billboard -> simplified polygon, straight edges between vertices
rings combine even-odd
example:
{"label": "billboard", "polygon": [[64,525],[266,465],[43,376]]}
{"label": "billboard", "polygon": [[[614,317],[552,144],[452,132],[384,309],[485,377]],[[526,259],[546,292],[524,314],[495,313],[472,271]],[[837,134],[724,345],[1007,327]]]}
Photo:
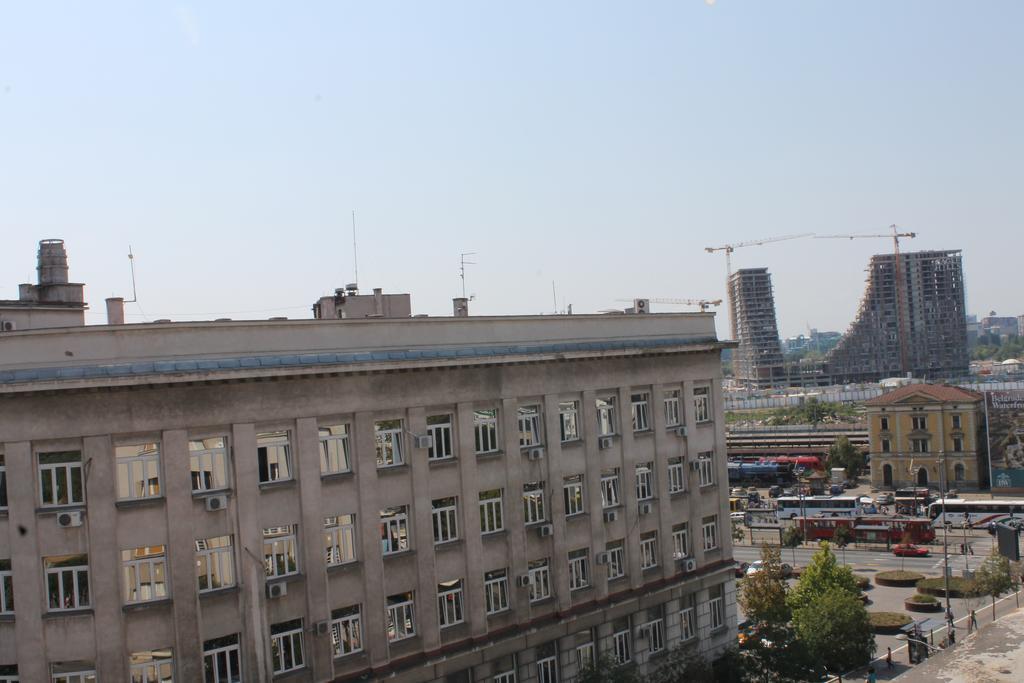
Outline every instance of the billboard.
{"label": "billboard", "polygon": [[986,416],[988,436],[991,478],[993,492],[1017,493],[1024,492],[1024,391],[1020,390],[986,392]]}

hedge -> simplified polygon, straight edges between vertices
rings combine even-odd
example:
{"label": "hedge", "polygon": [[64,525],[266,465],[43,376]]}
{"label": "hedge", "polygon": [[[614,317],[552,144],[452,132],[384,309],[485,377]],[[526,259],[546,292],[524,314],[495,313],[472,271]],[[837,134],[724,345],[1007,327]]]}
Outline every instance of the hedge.
{"label": "hedge", "polygon": [[[975,591],[975,580],[962,577],[949,577],[949,597],[954,598],[960,598],[972,595]],[[946,596],[944,577],[935,577],[920,580],[916,584],[917,592],[937,596]]]}
{"label": "hedge", "polygon": [[926,577],[919,573],[906,571],[886,571],[875,574],[875,583],[882,586],[888,586],[905,587],[914,586]]}
{"label": "hedge", "polygon": [[909,615],[897,612],[868,612],[869,619],[875,633],[888,634],[898,633],[900,629],[913,621]]}

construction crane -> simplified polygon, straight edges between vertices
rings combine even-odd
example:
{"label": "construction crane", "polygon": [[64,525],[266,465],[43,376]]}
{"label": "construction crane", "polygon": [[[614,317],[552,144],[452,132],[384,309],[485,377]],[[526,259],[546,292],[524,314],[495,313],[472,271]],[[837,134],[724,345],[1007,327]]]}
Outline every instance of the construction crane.
{"label": "construction crane", "polygon": [[795,239],[814,236],[813,232],[798,234],[766,238],[758,240],[754,240],[724,245],[716,247],[706,247],[705,251],[709,253],[713,253],[717,251],[724,251],[726,256],[727,274],[727,280],[731,275],[731,254],[738,248],[750,246],[754,246]]}
{"label": "construction crane", "polygon": [[894,266],[894,275],[897,292],[897,316],[899,347],[901,366],[901,371],[906,374],[909,365],[906,338],[905,332],[907,328],[903,303],[905,299],[904,292],[904,284],[902,276],[899,242],[900,238],[916,238],[916,232],[899,232],[897,224],[889,225],[892,234],[857,234],[835,235],[816,235],[815,238],[822,239],[892,238],[893,242]]}
{"label": "construction crane", "polygon": [[[659,298],[648,298],[647,302],[652,303],[673,305],[698,306],[701,312],[706,312],[709,306],[718,306],[722,303],[721,299],[714,300],[700,299]],[[638,297],[633,299],[618,299],[615,301],[628,302],[632,302],[643,297]]]}

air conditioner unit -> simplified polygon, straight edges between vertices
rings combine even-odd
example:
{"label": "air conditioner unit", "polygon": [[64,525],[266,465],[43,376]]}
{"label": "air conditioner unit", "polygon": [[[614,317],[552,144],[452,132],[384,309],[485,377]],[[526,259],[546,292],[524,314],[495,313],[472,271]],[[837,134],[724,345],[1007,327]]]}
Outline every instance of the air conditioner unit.
{"label": "air conditioner unit", "polygon": [[315,630],[316,634],[321,636],[326,635],[330,632],[330,621],[320,621],[315,624]]}
{"label": "air conditioner unit", "polygon": [[696,571],[697,567],[697,561],[693,558],[683,558],[679,561],[681,570],[684,572],[689,573]]}
{"label": "air conditioner unit", "polygon": [[633,299],[633,312],[636,314],[645,314],[649,312],[650,299]]}
{"label": "air conditioner unit", "polygon": [[606,510],[603,514],[603,518],[605,522],[615,522],[618,518],[618,510]]}
{"label": "air conditioner unit", "polygon": [[516,581],[516,585],[523,588],[528,587],[532,585],[532,578],[529,574],[525,574],[517,577]]}
{"label": "air conditioner unit", "polygon": [[268,597],[272,599],[281,597],[287,594],[287,583],[280,581],[278,582],[268,583],[266,589]]}
{"label": "air conditioner unit", "polygon": [[685,426],[680,426],[676,427],[675,432],[677,436],[684,437],[688,437],[688,427],[684,425]]}
{"label": "air conditioner unit", "polygon": [[550,524],[546,524],[538,527],[538,532],[541,537],[549,537],[553,535],[553,526]]}
{"label": "air conditioner unit", "polygon": [[420,449],[428,449],[433,447],[433,435],[414,435],[414,447]]}
{"label": "air conditioner unit", "polygon": [[638,510],[640,515],[647,515],[651,513],[653,509],[652,503],[647,502],[640,502],[638,505]]}
{"label": "air conditioner unit", "polygon": [[599,449],[607,449],[611,447],[613,442],[611,437],[606,436],[598,438],[598,445]]}
{"label": "air conditioner unit", "polygon": [[15,331],[17,327],[15,321],[11,320],[0,320],[0,331],[4,332]]}
{"label": "air conditioner unit", "polygon": [[537,461],[542,459],[544,455],[544,449],[539,447],[535,447],[530,449],[527,451],[528,459],[532,461]]}
{"label": "air conditioner unit", "polygon": [[595,555],[595,564],[601,565],[605,565],[609,563],[611,557],[609,552],[600,552]]}
{"label": "air conditioner unit", "polygon": [[57,515],[57,522],[59,526],[64,528],[75,527],[81,527],[83,524],[83,513],[80,511],[69,511],[67,512],[62,512]]}
{"label": "air conditioner unit", "polygon": [[211,512],[225,510],[228,504],[228,498],[226,494],[220,494],[216,495],[205,497],[205,506],[206,510]]}

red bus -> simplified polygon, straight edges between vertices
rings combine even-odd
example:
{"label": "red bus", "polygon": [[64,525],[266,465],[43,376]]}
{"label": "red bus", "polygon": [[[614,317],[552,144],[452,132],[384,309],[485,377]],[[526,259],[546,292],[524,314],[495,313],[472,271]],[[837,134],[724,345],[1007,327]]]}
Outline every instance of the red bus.
{"label": "red bus", "polygon": [[823,460],[815,456],[772,456],[764,459],[768,462],[787,463],[791,463],[794,468],[800,468],[818,470],[824,470]]}
{"label": "red bus", "polygon": [[832,540],[838,526],[848,527],[853,531],[853,542],[881,543],[886,542],[893,544],[904,543],[929,543],[935,540],[935,530],[928,518],[894,517],[879,515],[865,515],[856,517],[830,517],[816,518],[798,517],[794,519],[807,541],[822,540]]}

